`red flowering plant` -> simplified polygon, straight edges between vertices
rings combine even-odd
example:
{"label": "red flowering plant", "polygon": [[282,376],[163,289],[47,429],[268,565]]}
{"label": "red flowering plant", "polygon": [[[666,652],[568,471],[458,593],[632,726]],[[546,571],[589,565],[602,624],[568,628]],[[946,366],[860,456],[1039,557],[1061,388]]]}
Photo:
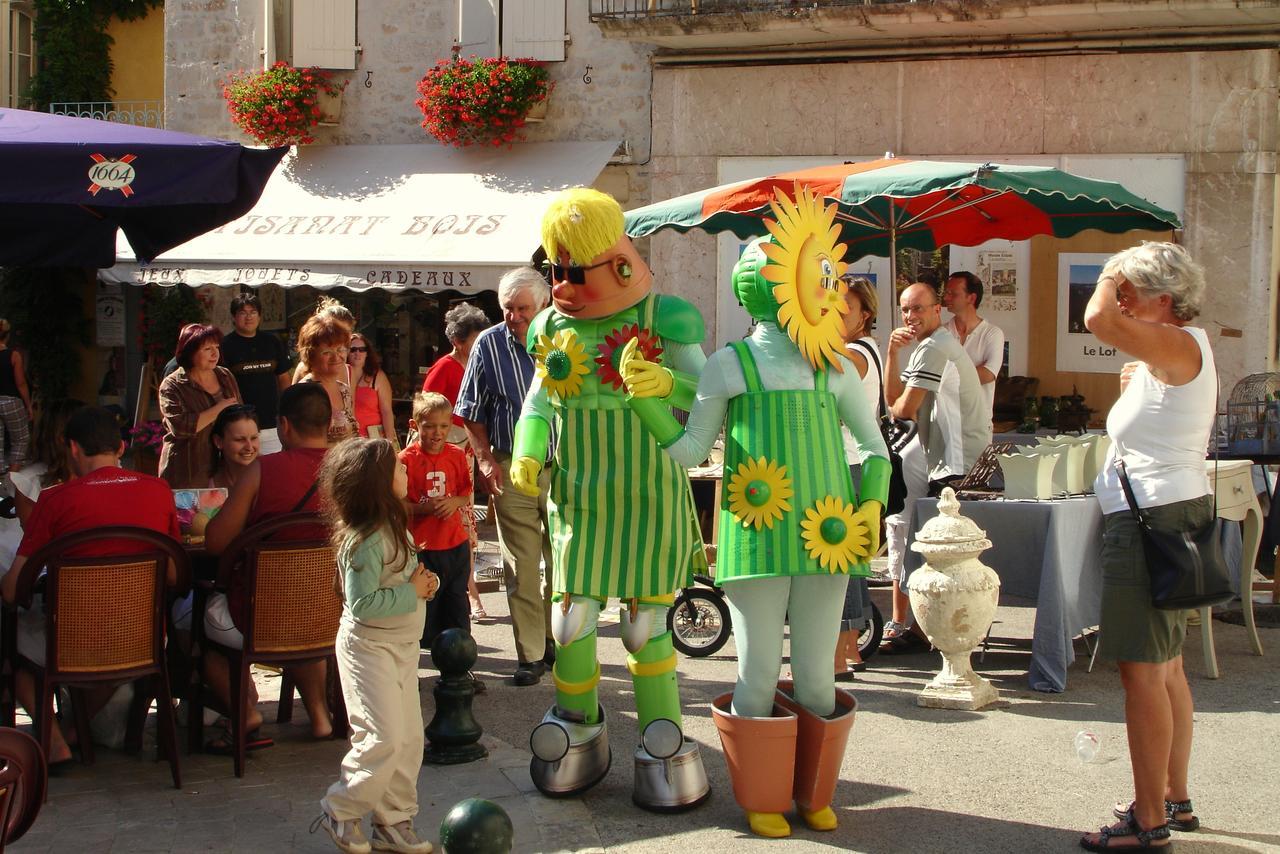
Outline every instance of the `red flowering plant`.
{"label": "red flowering plant", "polygon": [[415,102],[423,114],[422,126],[440,142],[460,147],[481,144],[503,145],[524,138],[520,131],[531,108],[546,99],[552,87],[546,67],[541,63],[529,59],[458,57],[456,53],[452,59],[443,59],[425,73],[417,88],[421,97]]}
{"label": "red flowering plant", "polygon": [[271,68],[256,72],[241,71],[231,75],[223,86],[223,95],[234,123],[247,134],[269,146],[314,143],[311,131],[322,119],[322,111],[318,103],[320,93],[337,96],[346,86],[334,83],[328,74],[312,68],[296,68],[284,62],[277,62]]}
{"label": "red flowering plant", "polygon": [[134,447],[145,448],[157,453],[162,449],[163,441],[166,431],[163,422],[154,420],[142,422],[135,426],[128,429],[128,433],[131,443]]}

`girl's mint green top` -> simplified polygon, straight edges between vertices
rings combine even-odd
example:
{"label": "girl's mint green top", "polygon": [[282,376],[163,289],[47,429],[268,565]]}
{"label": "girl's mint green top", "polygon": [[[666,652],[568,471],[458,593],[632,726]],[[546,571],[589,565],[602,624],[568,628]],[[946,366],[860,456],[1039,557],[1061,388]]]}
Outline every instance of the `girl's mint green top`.
{"label": "girl's mint green top", "polygon": [[392,553],[389,530],[382,530],[357,543],[352,536],[339,549],[337,563],[343,579],[344,603],[343,624],[360,636],[372,639],[392,641],[420,640],[425,620],[425,601],[419,598],[410,578],[418,563],[417,556],[406,531],[399,535],[408,542],[404,559],[397,565],[388,565]]}

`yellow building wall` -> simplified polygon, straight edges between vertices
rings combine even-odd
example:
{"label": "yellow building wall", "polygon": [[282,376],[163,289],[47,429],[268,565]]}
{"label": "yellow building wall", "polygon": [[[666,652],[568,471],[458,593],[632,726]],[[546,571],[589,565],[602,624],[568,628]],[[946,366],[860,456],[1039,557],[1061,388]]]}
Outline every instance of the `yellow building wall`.
{"label": "yellow building wall", "polygon": [[111,83],[116,101],[150,100],[161,101],[164,97],[164,7],[152,8],[145,18],[127,22],[114,19],[108,24],[107,31],[113,40],[110,53],[113,68]]}

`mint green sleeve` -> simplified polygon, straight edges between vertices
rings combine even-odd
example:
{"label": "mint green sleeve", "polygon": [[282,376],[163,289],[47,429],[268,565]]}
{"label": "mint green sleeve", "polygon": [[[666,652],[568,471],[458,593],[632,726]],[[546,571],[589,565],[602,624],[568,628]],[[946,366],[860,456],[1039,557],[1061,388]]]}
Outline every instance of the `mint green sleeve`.
{"label": "mint green sleeve", "polygon": [[553,421],[553,410],[540,376],[535,372],[532,384],[523,402],[520,416],[517,421],[513,439],[512,458],[517,459],[523,456],[529,456],[541,462],[546,459],[549,443],[550,430],[549,426]]}
{"label": "mint green sleeve", "polygon": [[707,457],[724,424],[730,399],[745,390],[734,385],[743,385],[737,359],[731,350],[725,349],[713,354],[702,369],[687,423],[681,435],[667,447],[667,452],[678,462],[687,467],[701,464]]}
{"label": "mint green sleeve", "polygon": [[669,406],[689,412],[695,398],[699,377],[707,361],[700,345],[664,341],[663,364],[671,371],[674,383],[672,393],[662,400]]}
{"label": "mint green sleeve", "polygon": [[853,365],[846,360],[843,374],[832,369],[827,372],[828,389],[835,394],[840,418],[852,435],[857,445],[863,470],[859,501],[876,500],[883,505],[887,498],[888,475],[890,471],[887,446],[884,441],[877,418],[868,401],[857,372]]}
{"label": "mint green sleeve", "polygon": [[407,581],[392,587],[381,587],[380,582],[383,570],[383,534],[377,533],[367,538],[354,549],[344,548],[338,562],[343,572],[345,600],[352,616],[359,620],[396,616],[413,613],[418,607],[417,594],[413,584]]}

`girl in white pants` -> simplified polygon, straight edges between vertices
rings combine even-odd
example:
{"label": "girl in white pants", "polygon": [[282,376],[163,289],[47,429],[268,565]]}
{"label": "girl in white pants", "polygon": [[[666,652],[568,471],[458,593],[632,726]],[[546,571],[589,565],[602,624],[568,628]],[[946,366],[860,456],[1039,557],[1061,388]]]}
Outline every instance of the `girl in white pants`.
{"label": "girl in white pants", "polygon": [[[341,851],[359,854],[377,850],[424,853],[433,851],[431,843],[419,840],[412,824],[417,811],[417,781],[423,750],[423,726],[417,676],[418,649],[425,622],[425,601],[433,597],[440,581],[417,562],[403,501],[407,493],[407,475],[391,444],[383,439],[349,439],[330,449],[318,475],[329,513],[338,560],[337,586],[344,603],[336,644],[337,663],[351,728],[350,748],[343,760],[339,777],[321,801],[323,813],[312,829],[323,827]],[[360,829],[360,818],[372,811],[373,845]]]}

